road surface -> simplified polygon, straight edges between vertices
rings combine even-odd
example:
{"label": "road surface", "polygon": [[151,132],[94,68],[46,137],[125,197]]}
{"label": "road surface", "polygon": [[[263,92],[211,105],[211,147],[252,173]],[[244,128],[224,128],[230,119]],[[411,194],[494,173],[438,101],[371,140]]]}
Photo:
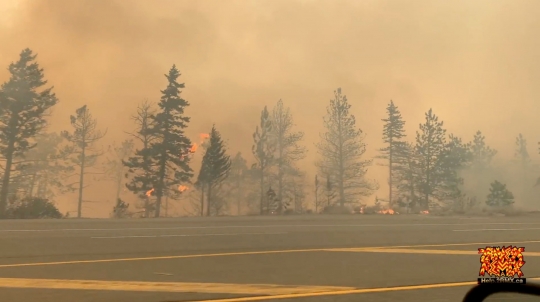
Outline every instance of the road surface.
{"label": "road surface", "polygon": [[106,219],[21,221],[0,221],[0,295],[2,301],[78,302],[95,301],[117,302],[232,301],[339,301],[458,301],[475,282],[480,265],[476,251],[480,247],[496,244],[512,244],[526,247],[523,271],[528,278],[540,277],[540,216],[529,216],[486,218],[455,218],[407,215],[347,215],[341,216],[232,217],[212,218],[113,220]]}

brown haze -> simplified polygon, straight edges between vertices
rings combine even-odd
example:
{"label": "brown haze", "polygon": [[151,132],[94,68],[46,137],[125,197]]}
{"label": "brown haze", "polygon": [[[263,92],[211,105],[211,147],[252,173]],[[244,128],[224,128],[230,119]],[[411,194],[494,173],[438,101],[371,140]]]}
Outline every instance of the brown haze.
{"label": "brown haze", "polygon": [[[531,158],[538,159],[537,143],[540,139],[538,116],[540,112],[540,18],[540,0],[524,0],[439,0],[386,1],[382,0],[259,0],[255,1],[159,0],[144,1],[82,0],[0,0],[0,65],[7,67],[25,46],[34,50],[50,84],[54,85],[61,102],[55,107],[51,130],[67,129],[70,114],[83,104],[87,104],[102,127],[110,130],[103,145],[125,139],[124,131],[133,129],[129,119],[136,104],[145,98],[156,101],[166,83],[163,76],[174,62],[182,73],[181,81],[187,84],[182,96],[192,104],[186,113],[193,118],[188,133],[195,141],[199,132],[208,132],[214,122],[228,141],[231,152],[241,151],[251,161],[252,134],[263,105],[273,106],[280,98],[292,109],[298,129],[305,131],[309,155],[301,164],[309,173],[309,185],[315,173],[313,162],[317,155],[313,146],[322,128],[322,116],[335,88],[341,87],[351,102],[359,125],[367,134],[368,156],[374,156],[381,145],[381,129],[387,103],[392,99],[402,109],[410,140],[429,107],[445,121],[448,130],[469,142],[476,130],[483,130],[489,145],[499,150],[498,159],[508,159],[513,155],[515,138],[520,132],[528,139]],[[96,182],[86,190],[86,199],[102,202],[85,205],[85,216],[106,216],[111,208],[114,194],[108,183]],[[386,170],[374,165],[369,175],[382,183],[378,196],[386,197]],[[63,211],[74,210],[77,204],[64,199],[60,204]],[[0,81],[6,80],[8,75],[2,67]],[[197,170],[200,164],[197,160],[193,166]]]}

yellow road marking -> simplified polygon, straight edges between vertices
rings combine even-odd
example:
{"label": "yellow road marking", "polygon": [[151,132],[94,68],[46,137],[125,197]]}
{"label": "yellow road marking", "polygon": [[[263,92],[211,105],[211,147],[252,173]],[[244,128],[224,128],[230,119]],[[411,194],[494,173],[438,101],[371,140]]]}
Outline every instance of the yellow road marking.
{"label": "yellow road marking", "polygon": [[[269,296],[244,297],[240,298],[217,299],[211,300],[197,300],[196,302],[237,302],[258,301],[269,300],[286,299],[301,298],[323,296],[349,295],[354,294],[361,294],[396,291],[417,290],[425,289],[444,288],[452,287],[473,286],[477,284],[475,280],[474,282],[461,282],[449,283],[431,284],[407,286],[386,287],[380,288],[356,289],[348,290],[311,293],[289,294]],[[526,278],[529,280],[540,280],[540,278]],[[189,302],[194,302],[196,301],[186,301]]]}
{"label": "yellow road marking", "polygon": [[112,281],[88,280],[37,279],[4,278],[0,278],[0,288],[24,288],[55,289],[88,290],[123,291],[146,292],[182,292],[211,293],[255,295],[280,295],[310,293],[349,290],[356,289],[352,287],[326,286],[306,286],[263,284],[238,284],[216,283],[163,282]]}
{"label": "yellow road marking", "polygon": [[63,261],[49,262],[21,263],[11,264],[4,264],[0,265],[0,268],[37,266],[58,265],[74,264],[97,263],[122,262],[131,261],[165,260],[172,259],[194,258],[209,257],[235,256],[252,255],[272,254],[314,252],[320,252],[339,251],[344,252],[349,250],[354,251],[380,249],[406,248],[425,247],[463,246],[469,246],[473,245],[480,246],[499,244],[508,244],[512,243],[516,244],[533,243],[540,243],[540,241],[506,241],[502,242],[466,243],[437,244],[419,245],[386,246],[352,248],[306,249],[276,250],[241,252],[213,253],[207,254],[174,255],[170,256],[143,257],[129,258],[118,258],[106,259],[84,260]]}
{"label": "yellow road marking", "polygon": [[[432,254],[455,255],[472,255],[479,256],[478,252],[473,250],[438,250],[416,249],[390,249],[384,248],[386,249],[353,249],[333,250],[331,251],[342,252],[365,252],[384,253],[388,253],[419,254]],[[523,252],[524,256],[540,256],[540,252]]]}

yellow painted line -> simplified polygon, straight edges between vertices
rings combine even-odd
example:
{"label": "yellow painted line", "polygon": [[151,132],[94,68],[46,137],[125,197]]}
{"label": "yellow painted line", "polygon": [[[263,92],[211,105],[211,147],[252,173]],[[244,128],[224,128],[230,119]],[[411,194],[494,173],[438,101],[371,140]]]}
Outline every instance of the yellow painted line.
{"label": "yellow painted line", "polygon": [[276,295],[299,294],[322,292],[351,290],[355,287],[323,286],[307,286],[263,284],[238,284],[216,283],[199,283],[177,282],[153,282],[119,281],[85,280],[40,279],[0,278],[0,288],[21,288],[87,290],[115,291],[152,292],[177,292],[185,293],[189,292],[206,293],[238,294],[247,295]]}
{"label": "yellow painted line", "polygon": [[[362,294],[386,292],[427,289],[472,286],[477,285],[476,281],[471,282],[463,282],[447,283],[431,284],[407,286],[385,287],[379,288],[357,289],[338,291],[333,291],[313,293],[287,294],[282,295],[264,296],[248,297],[236,298],[220,299],[208,300],[186,301],[184,302],[236,302],[259,301],[267,300],[288,299],[312,297],[329,296],[343,295]],[[529,280],[540,280],[540,278],[526,278]]]}
{"label": "yellow painted line", "polygon": [[362,252],[385,253],[391,253],[414,254],[435,254],[456,255],[474,255],[478,256],[478,252],[473,250],[438,250],[416,249],[349,249],[347,250],[339,250],[336,252]]}
{"label": "yellow painted line", "polygon": [[[386,253],[391,253],[414,254],[433,254],[454,255],[472,255],[479,256],[478,252],[473,250],[439,250],[417,249],[388,249],[356,249],[336,250],[339,252],[363,252]],[[540,252],[524,252],[524,257],[533,256],[540,256]],[[331,251],[336,251],[335,249]]]}
{"label": "yellow painted line", "polygon": [[351,248],[307,249],[276,250],[241,252],[213,253],[207,254],[174,255],[170,256],[143,257],[127,258],[98,259],[92,260],[79,260],[67,261],[45,262],[26,263],[4,264],[0,265],[0,268],[17,267],[42,266],[53,265],[81,264],[94,263],[104,263],[117,262],[138,261],[161,260],[177,259],[211,257],[236,256],[253,255],[276,254],[293,253],[316,252],[327,252],[331,251],[340,252],[345,252],[350,250],[354,251],[378,249],[410,248],[421,247],[433,247],[456,246],[484,246],[498,244],[509,244],[540,243],[540,241],[506,241],[502,242],[466,243],[439,244],[419,245],[387,246]]}
{"label": "yellow painted line", "polygon": [[170,256],[143,257],[129,258],[118,258],[106,259],[86,260],[63,261],[51,262],[26,263],[8,264],[0,265],[0,268],[13,267],[39,266],[54,265],[74,264],[97,263],[119,262],[134,261],[157,260],[179,259],[186,258],[216,257],[223,256],[232,256],[255,255],[265,254],[288,253],[310,252],[325,251],[324,249],[301,249],[297,250],[278,250],[264,251],[242,252],[215,253],[205,254],[176,255]]}

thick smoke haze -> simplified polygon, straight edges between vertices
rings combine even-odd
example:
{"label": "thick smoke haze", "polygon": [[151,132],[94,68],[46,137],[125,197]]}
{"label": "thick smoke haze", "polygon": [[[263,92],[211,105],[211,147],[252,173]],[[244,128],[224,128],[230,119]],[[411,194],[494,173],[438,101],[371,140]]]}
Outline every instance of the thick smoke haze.
{"label": "thick smoke haze", "polygon": [[[221,131],[232,154],[241,151],[251,161],[252,134],[264,104],[272,107],[280,98],[292,110],[298,130],[305,131],[305,144],[309,150],[308,157],[300,164],[308,173],[308,185],[315,175],[314,161],[317,157],[314,146],[322,129],[322,118],[335,89],[340,87],[351,103],[359,127],[367,134],[368,156],[375,156],[382,143],[381,134],[386,105],[392,99],[400,109],[407,123],[408,139],[413,141],[415,132],[430,107],[443,120],[448,131],[470,141],[477,129],[483,132],[489,145],[499,151],[496,158],[505,160],[513,157],[515,137],[521,132],[527,139],[532,160],[538,160],[540,97],[540,41],[538,37],[540,0],[456,0],[452,1],[420,0],[399,1],[373,0],[260,0],[256,1],[164,0],[141,1],[87,0],[0,0],[0,82],[7,80],[6,66],[16,59],[23,48],[29,47],[38,54],[37,62],[45,69],[46,79],[54,86],[60,102],[54,109],[50,130],[58,131],[69,128],[69,115],[86,103],[103,129],[109,129],[104,145],[127,138],[123,132],[134,129],[130,119],[137,104],[145,98],[157,102],[166,82],[164,75],[174,63],[180,69],[185,86],[183,97],[191,104],[186,114],[192,118],[188,132],[195,142],[200,132],[208,132],[214,122]],[[86,199],[102,202],[85,205],[84,216],[105,216],[110,212],[114,194],[107,183],[96,182],[86,190]],[[368,176],[379,181],[381,188],[374,196],[386,197],[386,169],[373,164]],[[59,205],[64,212],[76,209],[76,202],[64,196]],[[200,163],[195,161],[192,168],[198,170]]]}

